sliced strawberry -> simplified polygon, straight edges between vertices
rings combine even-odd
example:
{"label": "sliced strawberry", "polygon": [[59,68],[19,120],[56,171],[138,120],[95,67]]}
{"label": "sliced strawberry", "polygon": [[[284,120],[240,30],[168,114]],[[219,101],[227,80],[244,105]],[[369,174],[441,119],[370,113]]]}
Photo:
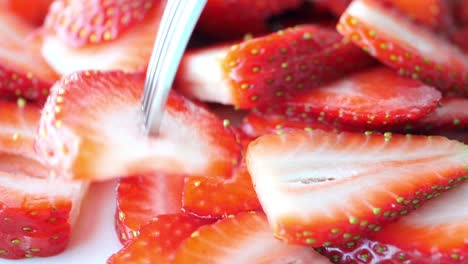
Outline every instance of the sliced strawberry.
{"label": "sliced strawberry", "polygon": [[342,131],[340,126],[328,123],[324,121],[316,119],[299,120],[291,119],[283,115],[275,114],[264,114],[253,111],[247,115],[243,121],[242,126],[242,130],[248,135],[252,137],[257,137],[263,135],[272,133],[276,133],[280,134],[292,129],[302,129],[306,131],[311,131],[315,129],[318,129],[326,131]]}
{"label": "sliced strawberry", "polygon": [[242,213],[235,216],[229,217],[212,224],[201,227],[189,238],[183,242],[173,262],[175,264],[180,264],[191,263],[195,264],[208,263],[315,263],[319,264],[324,263],[330,263],[326,259],[315,252],[313,248],[286,244],[275,239],[268,224],[266,217],[263,213],[249,212],[251,213]]}
{"label": "sliced strawberry", "polygon": [[65,175],[70,178],[96,180],[103,180],[124,175],[142,175],[156,171],[163,173],[211,176],[230,175],[233,169],[233,163],[239,164],[241,148],[230,127],[225,127],[222,120],[202,106],[194,103],[175,93],[170,95],[159,134],[148,138],[142,132],[141,96],[144,84],[144,76],[119,72],[93,72],[75,73],[63,79],[55,85],[43,111],[39,131],[40,135],[36,146],[38,151],[50,165],[70,173]]}
{"label": "sliced strawberry", "polygon": [[151,11],[155,10],[159,4],[157,0],[109,0],[105,1],[101,0],[56,0],[52,5],[46,19],[46,27],[55,31],[58,37],[68,45],[74,47],[81,47],[90,44],[112,41],[116,39],[126,31],[137,25],[143,21]]}
{"label": "sliced strawberry", "polygon": [[348,6],[352,1],[353,0],[312,0],[315,2],[320,5],[325,7],[330,10],[333,14],[337,15],[338,17],[341,16]]}
{"label": "sliced strawberry", "polygon": [[[53,67],[55,71],[61,74],[70,74],[77,71],[86,70],[121,70],[133,72],[134,71],[144,71],[147,66],[152,50],[155,36],[157,31],[160,17],[156,10],[147,14],[142,22],[126,30],[125,34],[111,35],[118,38],[98,44],[82,46],[78,47],[70,46],[54,32],[46,31],[43,34],[42,54],[47,62]],[[95,3],[106,2],[115,3],[115,1],[90,0],[86,1]],[[131,2],[140,3],[149,1],[152,2],[155,0],[139,0]],[[54,5],[63,5],[62,0],[54,2]],[[71,2],[84,2],[79,0],[74,0]],[[113,9],[118,15],[117,9]],[[107,33],[104,32],[104,40]],[[126,0],[121,0],[124,2],[130,2]],[[67,16],[67,11],[63,16]]]}
{"label": "sliced strawberry", "polygon": [[28,99],[44,101],[48,94],[50,87],[58,77],[50,68],[40,55],[40,44],[38,40],[30,36],[34,28],[2,6],[0,9],[0,77],[2,81],[0,83],[0,98],[10,98],[23,97]]}
{"label": "sliced strawberry", "polygon": [[223,176],[213,177],[195,176],[187,178],[183,194],[183,211],[203,217],[220,217],[241,212],[253,210],[257,210],[261,207],[254,189],[250,175],[247,170],[245,163],[243,162],[233,173],[230,177]]}
{"label": "sliced strawberry", "polygon": [[277,15],[287,10],[294,9],[300,7],[303,1],[301,0],[257,0],[254,2],[247,0],[226,1],[224,0],[209,0],[202,14],[198,23],[198,30],[202,33],[215,37],[222,38],[233,38],[240,37],[248,33],[258,34],[268,32],[267,19],[274,15]]}
{"label": "sliced strawberry", "polygon": [[452,42],[458,46],[465,54],[468,54],[468,25],[455,32],[451,35],[451,38]]}
{"label": "sliced strawberry", "polygon": [[402,77],[390,70],[382,67],[360,72],[338,81],[307,91],[296,97],[270,107],[274,113],[282,113],[288,116],[299,117],[305,115],[320,116],[327,120],[333,121],[336,119],[343,123],[365,127],[377,127],[390,124],[402,123],[418,119],[425,116],[436,108],[441,96],[440,92],[434,88],[419,82]]}
{"label": "sliced strawberry", "polygon": [[43,257],[57,254],[63,251],[66,247],[70,238],[71,228],[77,217],[83,195],[87,188],[87,184],[76,182],[67,182],[57,179],[49,178],[50,171],[38,161],[33,151],[32,143],[35,136],[36,127],[39,121],[39,108],[21,105],[21,109],[13,103],[2,102],[0,106],[0,223],[0,258],[8,258],[12,259],[39,256]]}
{"label": "sliced strawberry", "polygon": [[282,100],[292,94],[296,94],[305,89],[312,88],[320,85],[324,82],[336,79],[348,73],[365,67],[373,63],[372,59],[356,47],[352,45],[333,30],[323,27],[309,25],[289,29],[265,36],[245,41],[228,49],[224,47],[217,47],[213,49],[195,50],[185,56],[180,69],[176,86],[190,96],[206,101],[235,105],[240,108],[249,108]]}
{"label": "sliced strawberry", "polygon": [[[361,241],[338,247],[330,247],[321,249],[324,254],[330,257],[337,263],[383,263],[383,261],[394,261],[389,263],[464,263],[468,260],[468,247],[466,241],[468,234],[468,228],[466,224],[468,217],[465,211],[466,206],[461,201],[468,200],[468,184],[464,183],[459,188],[441,196],[439,199],[427,203],[424,207],[395,223],[390,224],[384,227],[381,232],[375,233]],[[415,206],[419,206],[419,200],[405,200]],[[432,199],[428,194],[425,199]],[[468,175],[463,177],[467,179]]]}
{"label": "sliced strawberry", "polygon": [[123,244],[139,235],[139,229],[151,220],[159,215],[166,214],[176,214],[181,212],[182,204],[182,194],[184,183],[184,175],[166,175],[157,173],[153,175],[130,177],[121,179],[117,187],[116,229],[120,240]]}
{"label": "sliced strawberry", "polygon": [[411,23],[408,19],[386,8],[377,1],[367,0],[355,0],[349,7],[340,19],[338,26],[338,31],[366,50],[380,61],[398,71],[402,75],[423,81],[438,88],[442,91],[449,94],[457,94],[465,96],[468,94],[468,57],[456,48],[431,32]]}
{"label": "sliced strawberry", "polygon": [[459,24],[463,26],[468,26],[468,2],[465,0],[456,0],[454,1],[455,3],[454,8],[455,8],[454,12],[456,17]]}
{"label": "sliced strawberry", "polygon": [[450,0],[413,0],[409,1],[405,0],[383,0],[383,2],[387,2],[391,4],[406,15],[415,20],[433,29],[440,30],[448,29],[453,27],[454,23],[453,18],[451,11]]}
{"label": "sliced strawberry", "polygon": [[140,232],[140,236],[128,244],[121,250],[109,258],[107,264],[140,264],[149,263],[170,264],[174,258],[177,251],[182,241],[189,237],[195,231],[201,226],[209,223],[212,221],[182,214],[174,214],[170,215],[162,215],[157,217],[151,222],[143,227]]}
{"label": "sliced strawberry", "polygon": [[421,204],[431,197],[457,183],[457,179],[468,173],[468,146],[442,137],[409,136],[385,134],[330,133],[317,130],[313,132],[298,131],[277,135],[265,135],[250,144],[247,156],[248,168],[261,203],[276,236],[290,243],[314,246],[344,244],[359,238],[363,235],[380,231],[382,226],[415,209],[414,204],[403,202],[407,200],[418,200]]}
{"label": "sliced strawberry", "polygon": [[33,1],[27,0],[6,0],[8,7],[16,14],[20,16],[27,21],[33,25],[38,26],[42,24],[50,6],[53,0],[37,0]]}

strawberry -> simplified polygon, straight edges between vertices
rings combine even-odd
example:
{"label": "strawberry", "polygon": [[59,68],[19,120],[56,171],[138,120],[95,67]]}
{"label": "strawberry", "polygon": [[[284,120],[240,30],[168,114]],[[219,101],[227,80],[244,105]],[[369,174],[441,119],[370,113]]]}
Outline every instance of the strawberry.
{"label": "strawberry", "polygon": [[[141,15],[142,10],[136,12],[136,17],[127,15],[122,10],[126,7],[125,3],[118,8],[113,8],[109,6],[109,10],[113,10],[112,16],[118,16],[111,21],[122,21],[116,19],[122,15],[128,18],[127,27],[121,28],[116,24],[100,24],[95,28],[77,29],[65,38],[59,33],[64,31],[44,30],[43,35],[42,55],[55,71],[64,75],[83,70],[105,70],[142,71],[146,69],[153,47],[154,40],[156,35],[160,18],[156,9],[151,7],[151,11],[146,12],[142,21],[137,24],[135,19]],[[93,16],[73,16],[68,13],[76,14],[75,8],[80,9],[81,3],[90,8],[89,13],[90,15],[106,11],[97,5],[107,3],[113,7],[118,2],[130,2],[137,3],[129,10],[141,8],[143,3],[151,2],[154,6],[153,0],[139,0],[135,1],[123,0],[104,1],[100,0],[72,0],[70,6],[64,6],[64,0],[59,0],[52,5],[48,20],[50,25],[58,17],[65,17],[65,21],[72,23],[73,18],[79,21],[93,20]],[[100,23],[105,23],[104,16],[98,16]],[[107,29],[112,32],[108,38]],[[70,39],[77,45],[70,45]],[[78,23],[77,28],[84,26]],[[79,12],[82,14],[87,12]]]}
{"label": "strawberry", "polygon": [[381,0],[391,4],[406,15],[415,20],[433,29],[437,30],[441,30],[450,29],[454,24],[453,17],[451,13],[451,9],[450,0],[413,0],[409,1],[405,0]]}
{"label": "strawberry", "polygon": [[402,75],[423,81],[438,88],[448,94],[456,94],[464,96],[468,95],[468,59],[462,52],[433,33],[423,28],[413,24],[406,18],[381,5],[377,1],[367,0],[355,0],[349,7],[340,19],[337,30],[385,64],[396,70]]}
{"label": "strawberry", "polygon": [[279,104],[270,107],[274,113],[283,113],[288,116],[299,117],[306,115],[319,116],[332,121],[336,119],[342,123],[363,127],[377,127],[390,124],[401,123],[419,119],[435,109],[441,97],[440,92],[432,87],[428,86],[416,81],[401,77],[389,69],[382,67],[356,73],[350,77],[307,91],[296,97]]}
{"label": "strawberry", "polygon": [[312,263],[316,264],[329,263],[326,259],[315,252],[312,248],[301,246],[289,245],[281,242],[274,238],[264,213],[249,212],[240,214],[226,218],[210,225],[202,226],[187,239],[183,241],[174,259],[173,264],[184,264],[189,263],[193,264],[210,263]]}
{"label": "strawberry", "polygon": [[276,236],[290,243],[307,245],[315,247],[323,245],[328,246],[348,243],[370,233],[379,232],[384,225],[397,219],[415,209],[414,204],[404,202],[417,200],[419,204],[458,183],[457,179],[468,173],[468,146],[456,141],[451,141],[443,137],[408,136],[400,135],[368,133],[333,133],[320,131],[308,132],[298,130],[280,135],[273,134],[260,137],[249,145],[247,156],[247,162],[258,197]]}
{"label": "strawberry", "polygon": [[457,45],[465,54],[468,54],[468,25],[459,30],[452,33],[450,37],[453,43]]}
{"label": "strawberry", "polygon": [[30,35],[34,30],[34,28],[2,6],[0,10],[0,77],[2,80],[0,83],[0,98],[10,98],[22,97],[33,100],[44,101],[48,94],[49,88],[58,77],[50,68],[40,55],[40,43],[36,38],[32,38]]}
{"label": "strawberry", "polygon": [[8,8],[34,26],[38,26],[42,24],[50,6],[53,0],[37,0],[33,1],[25,0],[6,0]]}
{"label": "strawberry", "polygon": [[120,240],[123,244],[139,235],[139,229],[155,217],[162,214],[175,214],[181,212],[182,204],[182,192],[184,184],[184,175],[168,175],[155,173],[150,175],[131,177],[120,179],[117,189],[116,228]]}
{"label": "strawberry", "polygon": [[325,7],[334,14],[338,16],[339,17],[345,11],[348,6],[352,1],[353,0],[312,0],[316,3],[321,6]]}
{"label": "strawberry", "polygon": [[71,182],[66,182],[58,179],[48,178],[50,173],[47,167],[40,163],[34,153],[32,145],[37,124],[40,116],[38,107],[2,102],[0,108],[0,171],[0,258],[7,258],[11,259],[26,258],[37,256],[44,257],[58,254],[65,249],[70,239],[71,227],[74,223],[80,209],[80,204],[87,187],[87,183]]}
{"label": "strawberry", "polygon": [[142,22],[158,5],[158,1],[154,0],[112,0],[108,1],[98,0],[56,0],[52,5],[46,19],[45,26],[51,30],[55,31],[58,37],[68,45],[74,47],[81,47],[90,44],[112,41],[118,38],[121,34]]}
{"label": "strawberry", "polygon": [[214,37],[223,38],[233,38],[240,37],[247,33],[251,33],[255,34],[268,32],[267,20],[271,17],[282,13],[282,12],[300,7],[303,1],[301,0],[258,0],[254,2],[247,0],[226,1],[224,0],[210,0],[207,3],[198,23],[197,31]]}
{"label": "strawberry", "polygon": [[239,108],[250,108],[282,100],[305,89],[316,87],[327,81],[334,80],[348,73],[365,67],[373,63],[372,59],[333,30],[313,25],[308,25],[292,28],[265,36],[245,41],[229,49],[222,47],[192,51],[183,59],[176,84],[184,93],[202,100],[234,105]]}
{"label": "strawberry", "polygon": [[169,97],[165,113],[158,136],[147,137],[143,134],[142,127],[141,97],[144,84],[144,76],[139,74],[128,74],[116,71],[112,72],[87,71],[73,74],[64,78],[54,86],[42,114],[36,146],[38,152],[48,164],[63,172],[63,176],[76,179],[103,180],[124,175],[142,175],[156,171],[162,173],[212,176],[229,175],[233,169],[233,163],[240,162],[241,148],[230,127],[225,127],[222,120],[202,106],[191,101],[173,92]]}
{"label": "strawberry", "polygon": [[109,258],[107,264],[136,264],[151,263],[170,264],[174,258],[178,248],[183,240],[187,238],[201,226],[210,223],[210,220],[203,219],[183,214],[158,215],[153,221],[142,227],[139,237],[129,243],[121,250]]}
{"label": "strawberry", "polygon": [[457,17],[457,22],[462,26],[468,26],[468,2],[465,0],[455,0],[454,11],[456,19]]}
{"label": "strawberry", "polygon": [[[414,263],[465,263],[468,258],[466,237],[468,237],[467,216],[464,204],[459,202],[468,200],[468,184],[464,183],[459,187],[443,195],[438,199],[430,202],[420,209],[397,222],[385,226],[381,232],[375,233],[360,241],[341,246],[324,248],[320,250],[335,262],[342,263],[384,263]],[[419,204],[418,200],[407,201],[415,206]]]}

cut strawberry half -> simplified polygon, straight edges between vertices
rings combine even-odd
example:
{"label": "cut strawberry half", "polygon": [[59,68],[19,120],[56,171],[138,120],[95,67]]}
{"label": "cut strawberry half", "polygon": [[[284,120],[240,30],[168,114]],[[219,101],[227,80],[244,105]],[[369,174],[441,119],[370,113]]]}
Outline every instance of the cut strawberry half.
{"label": "cut strawberry half", "polygon": [[74,47],[81,47],[90,44],[112,41],[118,38],[121,34],[142,22],[152,10],[158,7],[158,1],[154,0],[112,0],[108,1],[96,0],[58,0],[53,3],[47,16],[45,26],[49,29],[55,31],[58,37],[68,45]]}
{"label": "cut strawberry half", "polygon": [[241,146],[237,141],[231,128],[224,125],[222,120],[202,106],[194,103],[175,93],[170,94],[158,137],[148,137],[144,135],[142,127],[143,116],[140,99],[144,84],[144,76],[119,72],[77,72],[63,79],[55,85],[44,108],[40,124],[38,140],[36,146],[39,153],[50,165],[62,171],[69,172],[66,176],[70,178],[94,180],[103,180],[124,175],[143,175],[157,171],[161,173],[199,175],[207,176],[230,175],[235,164],[239,164],[241,157]]}
{"label": "cut strawberry half", "polygon": [[6,0],[8,6],[10,10],[30,23],[35,26],[38,26],[42,24],[50,6],[53,0],[37,0],[33,1],[25,0]]}
{"label": "cut strawberry half", "polygon": [[344,244],[359,238],[364,235],[380,231],[384,225],[415,209],[414,204],[403,202],[407,200],[418,200],[422,204],[429,195],[433,196],[457,183],[457,179],[468,173],[468,146],[442,137],[409,136],[385,134],[330,133],[317,130],[311,133],[303,131],[288,132],[282,135],[265,135],[250,144],[247,155],[248,168],[261,203],[276,236],[288,242],[313,246]]}
{"label": "cut strawberry half", "polygon": [[[423,208],[394,223],[385,226],[381,232],[375,233],[359,242],[354,242],[344,246],[324,248],[320,251],[337,263],[380,263],[384,261],[395,261],[393,263],[465,263],[468,259],[466,239],[468,235],[467,216],[464,203],[459,202],[468,200],[468,184],[464,183],[460,187],[443,195],[439,198],[426,204]],[[419,200],[404,200],[414,206],[419,206]],[[432,199],[429,195],[425,199]],[[463,177],[468,180],[468,175]]]}
{"label": "cut strawberry half", "polygon": [[83,196],[87,189],[87,184],[76,182],[67,182],[57,179],[49,178],[50,172],[47,167],[41,164],[34,153],[32,144],[35,136],[36,127],[39,121],[39,108],[21,105],[21,109],[13,103],[2,102],[0,106],[0,222],[0,258],[8,258],[13,259],[37,256],[43,257],[58,254],[65,249],[70,239],[71,227],[77,218]]}
{"label": "cut strawberry half", "polygon": [[[160,17],[158,13],[158,7],[144,16],[145,18],[139,23],[133,26],[121,34],[116,32],[112,32],[112,41],[105,41],[102,43],[84,45],[79,47],[71,46],[58,35],[54,32],[45,30],[43,36],[42,54],[51,67],[57,72],[64,75],[83,70],[120,70],[133,72],[134,71],[145,71],[153,48],[154,38],[157,32]],[[84,2],[95,2],[95,3],[108,2],[113,6],[116,1],[89,0]],[[62,6],[64,1],[60,0],[55,2],[53,5],[57,6]],[[149,0],[139,0],[137,1],[130,1],[135,3],[154,2]],[[86,31],[86,35],[91,34],[86,38],[94,39],[93,33]],[[122,14],[111,8],[116,15]],[[64,11],[63,16],[67,17],[69,13]],[[83,2],[79,0],[74,0],[70,2]],[[106,39],[105,31],[102,38]],[[54,12],[54,7],[52,7],[50,12]],[[131,2],[123,0],[117,2]]]}
{"label": "cut strawberry half", "polygon": [[406,18],[381,5],[377,1],[367,0],[355,0],[349,7],[340,19],[337,30],[385,64],[396,70],[402,75],[423,81],[438,88],[448,94],[468,95],[468,58],[458,49],[433,33],[412,23]]}
{"label": "cut strawberry half", "polygon": [[249,108],[283,100],[290,95],[298,93],[305,89],[314,88],[328,81],[334,80],[346,74],[368,66],[374,61],[358,48],[352,45],[333,30],[328,28],[311,25],[307,25],[288,29],[262,37],[247,40],[228,49],[224,47],[218,47],[211,49],[196,50],[186,55],[180,68],[176,85],[188,95],[202,100],[233,105],[240,108]]}
{"label": "cut strawberry half", "polygon": [[277,15],[285,11],[300,7],[303,1],[301,0],[258,0],[254,2],[247,0],[226,1],[222,0],[210,0],[207,3],[198,23],[198,31],[207,35],[220,38],[232,38],[241,37],[248,33],[256,34],[268,32],[267,20],[272,16]]}
{"label": "cut strawberry half", "polygon": [[0,83],[0,98],[10,98],[22,97],[33,100],[45,101],[50,87],[58,77],[51,69],[40,55],[40,44],[38,40],[30,35],[34,30],[34,28],[2,6],[0,10],[0,77],[2,80]]}
{"label": "cut strawberry half", "polygon": [[343,123],[363,127],[370,128],[416,120],[425,116],[436,108],[441,96],[440,92],[434,88],[419,82],[402,77],[387,68],[376,68],[370,70],[357,73],[351,76],[318,88],[308,90],[296,97],[270,107],[272,112],[298,118],[309,115],[315,117],[320,116],[326,120],[332,121],[337,120]]}
{"label": "cut strawberry half", "polygon": [[166,214],[174,214],[181,213],[182,203],[182,194],[184,183],[184,175],[168,175],[155,173],[154,175],[138,176],[125,178],[120,180],[117,189],[116,228],[120,240],[124,245],[129,240],[136,238],[139,234],[139,229],[151,220],[159,215]]}
{"label": "cut strawberry half", "polygon": [[107,264],[139,264],[150,263],[171,264],[181,243],[201,226],[210,223],[212,221],[182,214],[173,214],[171,215],[162,215],[157,217],[151,222],[143,227],[140,232],[140,236],[128,244],[121,250],[109,258]]}
{"label": "cut strawberry half", "polygon": [[313,248],[286,244],[274,238],[264,213],[249,212],[226,218],[213,224],[204,226],[200,228],[182,243],[172,264],[182,264],[191,263],[195,264],[210,263],[315,263],[320,264],[325,263],[329,263],[327,259],[315,252]]}

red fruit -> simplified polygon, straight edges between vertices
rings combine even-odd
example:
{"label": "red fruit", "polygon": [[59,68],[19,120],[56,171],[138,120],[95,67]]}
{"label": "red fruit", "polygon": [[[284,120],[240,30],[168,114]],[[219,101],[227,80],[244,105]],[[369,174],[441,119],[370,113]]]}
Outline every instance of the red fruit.
{"label": "red fruit", "polygon": [[288,132],[282,135],[268,135],[260,137],[249,145],[247,156],[247,164],[259,199],[276,236],[290,243],[308,245],[312,247],[345,244],[358,239],[362,236],[380,231],[384,225],[415,209],[414,204],[404,202],[418,200],[421,204],[427,200],[428,195],[434,196],[457,183],[457,179],[468,173],[468,146],[442,137],[411,136],[384,134],[331,133],[318,130],[310,133],[303,131]]}
{"label": "red fruit", "polygon": [[144,264],[148,263],[171,264],[180,245],[180,244],[201,226],[210,223],[210,220],[206,220],[183,214],[173,214],[169,215],[162,215],[158,216],[148,224],[142,227],[139,237],[129,243],[122,249],[118,252],[110,257],[107,262],[109,264]]}
{"label": "red fruit", "polygon": [[260,205],[249,174],[244,161],[240,166],[236,168],[232,175],[221,175],[217,177],[194,176],[188,177],[184,188],[183,197],[183,211],[203,217],[220,217],[241,212],[260,209]]}
{"label": "red fruit", "polygon": [[465,54],[468,54],[468,25],[463,28],[455,32],[451,35],[451,39],[453,43],[457,45]]}
{"label": "red fruit", "polygon": [[344,39],[332,29],[310,25],[292,28],[265,36],[248,40],[234,46],[230,49],[218,47],[212,49],[196,50],[189,53],[182,62],[176,86],[188,95],[202,100],[227,104],[232,104],[240,108],[248,108],[284,100],[284,98],[298,93],[303,90],[316,87],[325,82],[337,79],[348,73],[365,67],[373,63],[372,59],[363,52]]}
{"label": "red fruit", "polygon": [[[381,232],[374,233],[361,241],[347,245],[336,247],[321,248],[321,251],[337,263],[384,263],[415,263],[465,263],[468,258],[468,245],[466,241],[468,234],[466,207],[461,201],[468,200],[468,184],[459,182],[461,186],[454,190],[442,195],[439,199],[429,202],[421,209],[408,215],[397,222],[385,226]],[[406,200],[414,206],[419,206],[419,200]],[[455,181],[461,181],[468,178],[465,176]],[[424,198],[430,200],[432,196],[428,195]]]}
{"label": "red fruit", "polygon": [[10,98],[22,97],[33,100],[44,101],[48,94],[49,88],[58,77],[50,68],[40,55],[39,41],[31,36],[34,28],[18,17],[11,14],[11,12],[0,6],[0,77],[2,81],[0,83],[0,98]]}
{"label": "red fruit", "polygon": [[257,0],[253,2],[249,0],[238,0],[234,1],[216,0],[209,0],[202,14],[198,23],[198,28],[200,32],[216,37],[227,38],[240,37],[247,33],[263,33],[268,32],[267,20],[272,16],[277,15],[285,11],[300,7],[303,1],[301,0]]}
{"label": "red fruit", "polygon": [[[157,8],[152,8],[144,17],[142,21],[138,23],[133,19],[128,22],[129,27],[108,29],[112,32],[109,39],[106,34],[107,26],[115,27],[115,24],[101,26],[95,29],[89,28],[85,35],[81,37],[79,31],[71,32],[71,40],[79,44],[79,47],[74,46],[62,38],[63,36],[53,31],[44,31],[43,36],[42,54],[47,62],[53,67],[55,71],[63,75],[71,74],[77,71],[86,70],[121,70],[131,72],[145,70],[152,52],[155,37],[157,32],[160,16],[158,15]],[[135,1],[123,0],[114,0],[110,1],[96,0],[85,0],[87,1],[75,0],[71,1],[72,5],[62,10],[64,0],[57,0],[51,10],[52,14],[59,12],[61,16],[66,16],[65,20],[70,22],[74,19],[92,19],[92,16],[81,17],[80,16],[68,18],[68,14],[73,11],[76,5],[82,5],[79,3],[88,3],[97,4],[107,2],[111,5],[115,5],[115,2],[132,2],[136,3],[151,2],[155,0],[139,0]],[[125,5],[121,5],[120,8],[113,9],[113,15],[120,16]],[[90,6],[93,11],[89,11],[90,16],[104,10]],[[98,33],[104,35],[96,35],[96,40],[93,36]],[[105,20],[98,20],[102,23]],[[130,27],[132,23],[136,25]],[[96,33],[91,33],[92,29]],[[101,41],[95,44],[96,41]]]}
{"label": "red fruit", "polygon": [[353,0],[314,0],[316,3],[327,8],[334,14],[338,16],[338,17],[341,16],[348,6],[352,1]]}
{"label": "red fruit", "polygon": [[417,121],[413,128],[421,130],[427,130],[431,131],[434,130],[443,131],[457,129],[461,130],[468,129],[468,99],[464,98],[451,97],[447,97],[442,99],[439,104],[439,107],[433,112],[420,120]]}
{"label": "red fruit", "polygon": [[37,0],[33,1],[27,0],[6,0],[8,6],[13,12],[21,17],[33,25],[38,26],[42,24],[50,6],[53,0]]}
{"label": "red fruit", "polygon": [[53,87],[51,94],[44,108],[40,124],[37,146],[38,153],[52,166],[69,173],[64,175],[69,178],[93,180],[103,180],[124,175],[142,175],[156,171],[162,173],[175,174],[203,175],[208,177],[222,175],[229,175],[233,169],[233,161],[238,162],[240,158],[241,148],[230,128],[224,126],[222,120],[202,106],[194,103],[173,92],[169,97],[165,113],[158,136],[145,137],[142,130],[141,96],[144,84],[144,76],[119,72],[104,72],[79,72],[64,78]]}
{"label": "red fruit", "polygon": [[441,97],[440,91],[416,81],[399,76],[389,69],[381,67],[357,73],[347,78],[307,91],[296,97],[270,107],[274,113],[279,113],[298,118],[305,115],[320,116],[329,121],[337,120],[342,123],[354,125],[361,127],[377,127],[390,124],[401,123],[419,119],[435,109]]}
{"label": "red fruit", "polygon": [[468,57],[456,48],[431,32],[411,23],[408,19],[386,8],[375,1],[367,0],[355,0],[343,15],[337,27],[338,31],[385,64],[396,70],[402,75],[423,81],[438,88],[446,94],[456,94],[464,96],[468,95]]}
{"label": "red fruit", "polygon": [[112,0],[108,1],[98,0],[56,0],[52,5],[46,19],[46,27],[56,32],[57,36],[68,45],[75,47],[81,47],[90,44],[112,41],[118,38],[121,34],[142,22],[159,4],[157,0]]}
{"label": "red fruit", "polygon": [[37,124],[39,120],[39,108],[34,106],[18,106],[12,103],[2,102],[0,108],[0,171],[0,258],[16,259],[37,256],[43,257],[58,254],[65,249],[70,239],[71,227],[76,219],[79,211],[82,198],[87,189],[87,184],[78,182],[67,182],[49,177],[51,172],[39,162],[33,150],[32,145]]}
{"label": "red fruit", "polygon": [[325,258],[321,256],[309,247],[290,245],[281,242],[274,238],[264,213],[249,212],[251,213],[242,213],[235,216],[229,217],[212,224],[201,227],[189,238],[183,242],[172,264],[184,264],[189,263],[193,264],[218,263],[312,263],[316,264],[329,263]]}
{"label": "red fruit", "polygon": [[181,212],[182,204],[182,194],[184,183],[184,175],[170,175],[154,173],[150,175],[130,177],[121,179],[117,187],[116,229],[120,240],[124,245],[129,240],[133,239],[139,235],[139,229],[151,220],[159,215],[166,214],[176,214]]}
{"label": "red fruit", "polygon": [[390,3],[406,15],[415,20],[433,29],[439,30],[443,29],[447,29],[452,28],[454,24],[453,17],[451,13],[451,9],[450,0],[413,0],[409,1],[405,0],[384,0],[382,1]]}
{"label": "red fruit", "polygon": [[455,5],[454,12],[458,23],[463,26],[468,26],[468,2],[465,0],[457,0],[455,1]]}

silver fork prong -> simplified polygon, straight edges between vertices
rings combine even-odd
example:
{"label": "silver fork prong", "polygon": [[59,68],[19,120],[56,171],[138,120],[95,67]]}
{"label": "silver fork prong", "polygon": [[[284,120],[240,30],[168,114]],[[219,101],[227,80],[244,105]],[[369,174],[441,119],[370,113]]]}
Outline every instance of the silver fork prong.
{"label": "silver fork prong", "polygon": [[207,0],[168,0],[163,14],[150,61],[147,71],[144,92],[142,98],[144,117],[145,132],[157,133],[159,129],[167,99],[179,65],[191,34]]}

